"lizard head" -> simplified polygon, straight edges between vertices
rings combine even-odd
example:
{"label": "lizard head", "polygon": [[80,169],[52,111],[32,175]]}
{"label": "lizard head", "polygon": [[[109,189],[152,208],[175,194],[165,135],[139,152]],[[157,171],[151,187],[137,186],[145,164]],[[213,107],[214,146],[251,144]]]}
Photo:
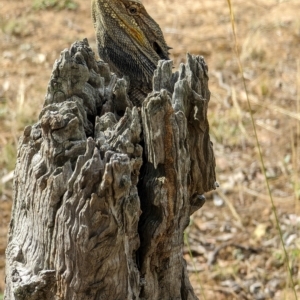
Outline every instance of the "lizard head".
{"label": "lizard head", "polygon": [[159,57],[161,59],[169,59],[168,53],[169,48],[170,49],[167,45],[160,27],[152,18],[148,13],[142,3],[138,0],[134,0],[126,1],[128,0],[123,0],[123,2],[129,15],[134,19],[136,23],[138,28],[144,33],[144,39],[146,39],[153,50]]}
{"label": "lizard head", "polygon": [[97,37],[98,51],[101,58],[110,65],[111,69],[120,76],[125,75],[129,77],[132,82],[139,82],[151,86],[152,78],[154,72],[160,59],[169,59],[168,47],[166,43],[162,32],[158,24],[149,15],[140,0],[92,0],[92,15]]}
{"label": "lizard head", "polygon": [[94,22],[97,27],[101,26],[103,31],[114,36],[117,40],[119,36],[122,43],[122,30],[126,32],[127,36],[131,38],[133,43],[135,43],[137,47],[142,47],[158,59],[169,59],[168,51],[170,48],[166,43],[162,32],[159,26],[151,17],[147,12],[141,1],[137,0],[92,0],[92,11]]}

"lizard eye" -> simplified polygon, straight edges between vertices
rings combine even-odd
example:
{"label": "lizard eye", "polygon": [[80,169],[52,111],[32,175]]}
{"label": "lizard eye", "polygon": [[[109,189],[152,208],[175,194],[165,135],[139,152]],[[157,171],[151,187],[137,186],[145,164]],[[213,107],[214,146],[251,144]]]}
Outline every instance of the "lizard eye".
{"label": "lizard eye", "polygon": [[128,10],[130,14],[135,15],[138,13],[138,10],[136,6],[130,6]]}

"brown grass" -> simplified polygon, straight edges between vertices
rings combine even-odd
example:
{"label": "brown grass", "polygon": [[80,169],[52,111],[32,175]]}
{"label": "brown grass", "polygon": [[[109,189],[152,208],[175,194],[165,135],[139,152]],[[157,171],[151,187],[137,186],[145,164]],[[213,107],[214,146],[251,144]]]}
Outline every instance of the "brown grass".
{"label": "brown grass", "polygon": [[[209,118],[217,163],[217,174],[221,192],[209,195],[207,204],[193,216],[193,220],[188,232],[194,264],[190,264],[191,258],[186,254],[194,287],[200,296],[200,283],[194,273],[197,268],[206,299],[258,299],[260,293],[265,293],[265,299],[294,299],[284,262],[284,257],[259,161],[241,76],[234,51],[234,44],[227,1],[209,0],[198,1],[186,0],[143,0],[148,11],[161,26],[168,43],[173,49],[171,53],[176,68],[185,60],[185,52],[203,55],[209,67],[211,97]],[[288,1],[262,0],[247,1],[237,0],[233,2],[241,58],[259,140],[266,166],[266,170],[291,264],[294,279],[299,298],[300,274],[298,268],[300,261],[300,183],[300,61],[299,57],[300,35],[300,0]],[[43,104],[43,99],[53,63],[62,49],[69,47],[73,41],[87,37],[92,47],[96,50],[94,33],[89,10],[90,1],[81,1],[76,11],[34,10],[30,0],[16,1],[3,0],[0,4],[0,208],[0,266],[3,274],[5,241],[12,196],[12,180],[2,180],[14,167],[17,142],[24,127],[35,122]],[[3,275],[0,281],[0,289],[4,288]],[[215,263],[207,264],[215,254]],[[220,250],[216,255],[217,246]]]}

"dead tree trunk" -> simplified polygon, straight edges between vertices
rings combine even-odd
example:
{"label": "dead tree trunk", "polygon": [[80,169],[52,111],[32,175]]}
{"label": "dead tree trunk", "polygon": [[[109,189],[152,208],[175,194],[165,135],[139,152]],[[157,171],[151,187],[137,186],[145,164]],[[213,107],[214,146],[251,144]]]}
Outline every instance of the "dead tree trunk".
{"label": "dead tree trunk", "polygon": [[126,93],[127,81],[112,75],[105,63],[96,61],[87,41],[73,43],[71,49],[63,51],[60,58],[55,63],[45,99],[45,104],[37,123],[26,128],[20,140],[14,179],[14,202],[6,258],[6,284],[5,299],[45,299],[103,299],[107,300],[156,299],[197,299],[190,284],[182,255],[183,243],[183,232],[189,223],[189,216],[204,204],[203,193],[215,188],[215,163],[206,115],[209,98],[207,67],[202,57],[187,55],[187,63],[181,65],[179,71],[172,74],[172,61],[160,61],[153,79],[153,89],[140,108],[133,106]]}

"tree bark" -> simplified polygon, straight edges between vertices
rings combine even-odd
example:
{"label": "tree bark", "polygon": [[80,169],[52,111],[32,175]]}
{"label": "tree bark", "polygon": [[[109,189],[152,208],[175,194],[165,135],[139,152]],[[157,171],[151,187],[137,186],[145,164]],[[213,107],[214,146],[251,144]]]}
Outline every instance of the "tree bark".
{"label": "tree bark", "polygon": [[17,161],[14,178],[14,200],[6,258],[6,281],[5,300],[42,299],[103,299],[107,300],[142,299],[197,299],[189,280],[183,255],[183,232],[188,225],[190,215],[202,206],[205,200],[204,193],[215,188],[215,163],[207,118],[207,110],[209,98],[207,67],[202,57],[187,54],[187,63],[180,66],[179,71],[172,73],[172,61],[160,61],[153,79],[153,90],[140,107],[134,107],[127,95],[127,82],[110,73],[108,65],[95,59],[89,43],[85,40],[73,44],[69,50],[64,50],[54,65],[43,108],[36,124],[26,127],[19,143]]}

